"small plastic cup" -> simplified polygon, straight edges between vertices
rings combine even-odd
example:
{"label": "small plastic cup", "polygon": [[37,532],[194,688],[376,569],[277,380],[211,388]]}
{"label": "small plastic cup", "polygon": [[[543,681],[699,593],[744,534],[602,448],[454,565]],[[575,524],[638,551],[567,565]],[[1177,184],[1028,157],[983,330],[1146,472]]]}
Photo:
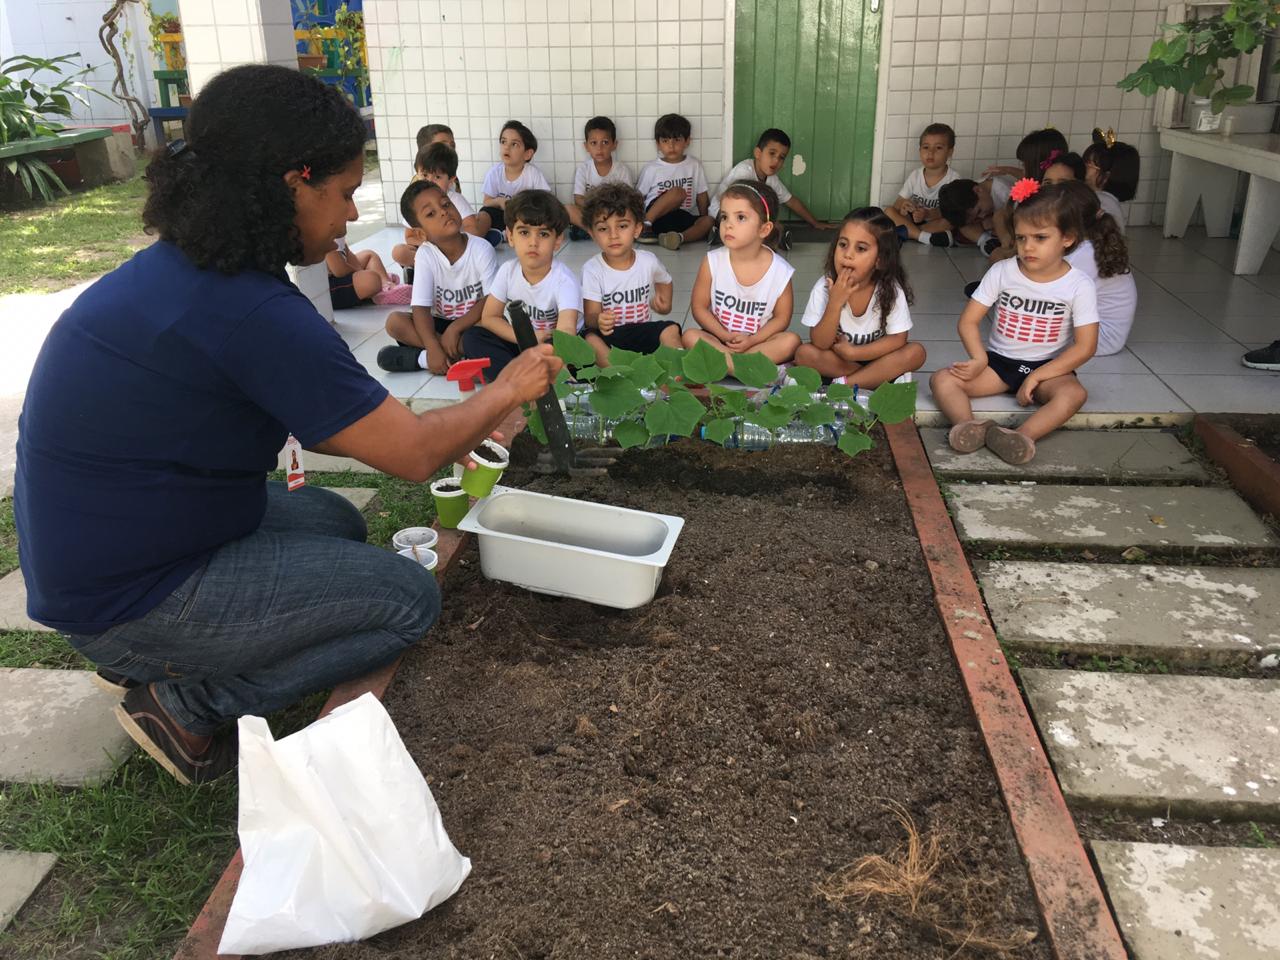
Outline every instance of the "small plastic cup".
{"label": "small plastic cup", "polygon": [[397,551],[399,555],[415,561],[433,574],[438,564],[438,556],[432,549],[415,546]]}
{"label": "small plastic cup", "polygon": [[429,527],[409,527],[396,532],[392,539],[392,544],[398,552],[415,546],[429,549],[434,548],[438,540],[438,532]]}
{"label": "small plastic cup", "polygon": [[467,492],[462,488],[459,479],[445,478],[432,483],[430,488],[435,503],[439,525],[448,529],[456,529],[469,510],[469,502]]}
{"label": "small plastic cup", "polygon": [[460,482],[463,490],[478,499],[488,496],[509,464],[509,452],[493,440],[485,440],[481,445],[471,452],[470,457],[476,464],[476,469],[464,471]]}

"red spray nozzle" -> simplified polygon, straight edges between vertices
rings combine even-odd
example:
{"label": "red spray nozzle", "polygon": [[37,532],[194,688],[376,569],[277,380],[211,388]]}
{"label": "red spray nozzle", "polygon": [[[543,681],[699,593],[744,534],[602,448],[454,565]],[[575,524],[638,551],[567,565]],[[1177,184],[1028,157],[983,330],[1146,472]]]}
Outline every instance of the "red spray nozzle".
{"label": "red spray nozzle", "polygon": [[460,392],[469,392],[473,389],[477,381],[482,385],[486,383],[483,371],[491,365],[491,359],[487,357],[468,359],[456,362],[449,367],[446,376],[447,380],[457,382]]}

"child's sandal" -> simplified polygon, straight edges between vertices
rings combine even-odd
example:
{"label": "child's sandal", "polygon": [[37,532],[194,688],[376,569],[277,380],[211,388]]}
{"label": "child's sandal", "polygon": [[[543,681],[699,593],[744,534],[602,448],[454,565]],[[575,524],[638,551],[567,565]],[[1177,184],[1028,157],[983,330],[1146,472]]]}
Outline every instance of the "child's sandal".
{"label": "child's sandal", "polygon": [[1036,447],[1034,440],[1019,432],[993,425],[986,433],[986,446],[1001,459],[1011,465],[1024,465],[1035,457]]}
{"label": "child's sandal", "polygon": [[951,448],[960,453],[972,453],[982,448],[986,442],[990,421],[974,419],[955,424],[948,433],[948,441]]}

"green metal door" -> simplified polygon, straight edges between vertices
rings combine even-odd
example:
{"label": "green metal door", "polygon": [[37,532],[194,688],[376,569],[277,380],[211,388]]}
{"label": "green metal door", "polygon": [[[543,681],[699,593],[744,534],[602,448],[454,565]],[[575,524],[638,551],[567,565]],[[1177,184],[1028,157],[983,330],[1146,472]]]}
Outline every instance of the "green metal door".
{"label": "green metal door", "polygon": [[733,126],[734,162],[750,156],[760,133],[771,126],[783,129],[792,138],[791,152],[779,176],[819,219],[839,219],[851,209],[868,203],[874,138],[882,3],[875,0],[736,0]]}

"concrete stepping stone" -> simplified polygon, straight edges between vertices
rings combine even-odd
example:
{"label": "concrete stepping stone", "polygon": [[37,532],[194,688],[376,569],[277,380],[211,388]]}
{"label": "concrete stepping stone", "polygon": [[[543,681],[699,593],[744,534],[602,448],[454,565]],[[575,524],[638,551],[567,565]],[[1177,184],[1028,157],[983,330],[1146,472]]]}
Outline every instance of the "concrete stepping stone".
{"label": "concrete stepping stone", "polygon": [[1200,665],[1239,662],[1280,649],[1280,569],[1032,562],[981,562],[976,565],[983,592],[1001,641],[1018,647],[1093,655],[1157,658],[1176,663]]}
{"label": "concrete stepping stone", "polygon": [[30,619],[27,615],[27,593],[21,569],[16,569],[0,579],[0,630],[9,631],[30,631],[51,632],[49,628]]}
{"label": "concrete stepping stone", "polygon": [[1094,841],[1091,845],[1123,935],[1135,960],[1201,960],[1208,957],[1223,960],[1274,960],[1280,952],[1280,850]]}
{"label": "concrete stepping stone", "polygon": [[1027,698],[1067,799],[1085,805],[1123,808],[1136,813],[1176,814],[1191,817],[1223,817],[1280,820],[1280,680],[1254,680],[1211,677],[1025,669],[1020,674]]}
{"label": "concrete stepping stone", "polygon": [[[329,455],[306,451],[303,457],[303,466],[306,472],[340,472],[351,471],[359,473],[376,474],[380,471],[360,461],[350,458]],[[283,449],[278,455],[277,470],[287,470]]]}
{"label": "concrete stepping stone", "polygon": [[1199,487],[1085,487],[1074,485],[950,484],[945,491],[961,540],[1013,546],[1072,548],[1091,546],[1124,550],[1132,545],[1152,549],[1276,549],[1280,543],[1243,500],[1230,490]]}
{"label": "concrete stepping stone", "polygon": [[363,511],[377,494],[376,488],[356,487],[325,487],[325,489],[342,496],[354,505],[358,510]]}
{"label": "concrete stepping stone", "polygon": [[1190,452],[1171,434],[1156,430],[1057,430],[1037,445],[1037,455],[1030,463],[1020,467],[1010,466],[985,448],[969,455],[957,453],[948,445],[946,429],[921,429],[920,434],[934,470],[944,478],[978,480],[1017,479],[1051,481],[1068,479],[1100,483],[1163,483],[1200,484],[1208,482],[1209,476]]}
{"label": "concrete stepping stone", "polygon": [[1,934],[23,906],[45,881],[57,861],[57,856],[50,853],[0,850],[0,932]]}
{"label": "concrete stepping stone", "polygon": [[67,787],[103,781],[136,747],[111,714],[117,698],[93,685],[89,671],[21,668],[0,668],[0,782],[53,782]]}

